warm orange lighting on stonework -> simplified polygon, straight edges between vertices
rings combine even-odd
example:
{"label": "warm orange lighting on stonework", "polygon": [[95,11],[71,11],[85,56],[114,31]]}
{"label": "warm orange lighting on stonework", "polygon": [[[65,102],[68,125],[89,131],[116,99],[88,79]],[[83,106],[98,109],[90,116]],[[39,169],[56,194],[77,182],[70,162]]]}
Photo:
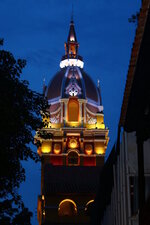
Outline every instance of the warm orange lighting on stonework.
{"label": "warm orange lighting on stonework", "polygon": [[93,203],[94,201],[95,200],[90,200],[86,205],[85,210],[87,210],[89,204]]}
{"label": "warm orange lighting on stonework", "polygon": [[45,210],[43,210],[43,216],[45,216]]}
{"label": "warm orange lighting on stonework", "polygon": [[51,142],[46,141],[42,143],[42,145],[41,149],[42,153],[50,153],[51,151]]}
{"label": "warm orange lighting on stonework", "polygon": [[92,145],[90,144],[86,144],[85,147],[85,152],[87,155],[91,155],[93,150]]}
{"label": "warm orange lighting on stonework", "polygon": [[107,127],[105,127],[103,109],[101,98],[101,93],[99,83],[96,86],[89,75],[82,69],[84,65],[82,57],[78,55],[78,50],[79,44],[77,43],[76,36],[74,29],[74,24],[72,20],[68,38],[65,44],[65,54],[62,58],[60,65],[61,70],[57,72],[48,85],[43,84],[43,93],[48,102],[46,112],[41,112],[42,121],[44,122],[43,127],[38,129],[35,135],[35,144],[37,144],[38,154],[41,159],[41,190],[38,200],[37,213],[39,225],[46,224],[72,224],[76,225],[83,224],[90,224],[90,217],[94,209],[94,199],[96,195],[95,191],[98,187],[99,170],[103,167],[105,158],[105,153],[109,139],[108,135],[109,131]]}
{"label": "warm orange lighting on stonework", "polygon": [[96,127],[99,129],[105,129],[105,124],[103,123],[97,123]]}
{"label": "warm orange lighting on stonework", "polygon": [[66,125],[72,127],[77,127],[81,125],[81,123],[79,122],[67,122]]}
{"label": "warm orange lighting on stonework", "polygon": [[94,152],[99,155],[101,155],[105,154],[105,149],[104,142],[95,142],[94,148]]}
{"label": "warm orange lighting on stonework", "polygon": [[90,200],[86,205],[85,209],[86,215],[89,215],[87,216],[91,215],[92,209],[93,211],[93,206],[94,200]]}
{"label": "warm orange lighting on stonework", "polygon": [[95,149],[95,153],[101,155],[99,154],[104,154],[105,152],[104,148],[102,147],[96,147]]}
{"label": "warm orange lighting on stonework", "polygon": [[70,98],[68,104],[68,122],[79,122],[79,103],[76,98]]}
{"label": "warm orange lighting on stonework", "polygon": [[70,199],[64,199],[59,205],[58,212],[59,216],[73,216],[77,214],[77,207],[74,201]]}
{"label": "warm orange lighting on stonework", "polygon": [[54,144],[54,153],[56,154],[60,154],[61,150],[61,145],[59,144]]}
{"label": "warm orange lighting on stonework", "polygon": [[84,157],[83,161],[83,165],[86,166],[96,166],[96,157],[91,157],[91,155],[89,156]]}
{"label": "warm orange lighting on stonework", "polygon": [[71,138],[69,141],[68,146],[69,148],[74,149],[78,147],[78,143],[76,139],[75,138]]}

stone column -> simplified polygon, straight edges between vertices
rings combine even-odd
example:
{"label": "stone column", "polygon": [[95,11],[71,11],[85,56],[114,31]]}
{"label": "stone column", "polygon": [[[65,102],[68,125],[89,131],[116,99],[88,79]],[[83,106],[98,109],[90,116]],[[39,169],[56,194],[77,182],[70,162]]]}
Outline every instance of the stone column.
{"label": "stone column", "polygon": [[60,102],[61,106],[61,125],[63,122],[63,101]]}
{"label": "stone column", "polygon": [[84,103],[84,124],[86,124],[86,100]]}
{"label": "stone column", "polygon": [[82,114],[82,101],[79,100],[79,120],[81,123],[81,125],[83,121],[81,120],[83,119]]}
{"label": "stone column", "polygon": [[[81,124],[84,125],[86,122],[86,100],[84,99],[79,99],[79,109],[80,111],[79,112]],[[84,115],[83,116],[83,111],[84,111]],[[83,109],[84,106],[84,110]]]}
{"label": "stone column", "polygon": [[64,121],[65,123],[67,119],[67,115],[68,103],[68,99],[64,99],[64,105],[65,103],[64,112]]}

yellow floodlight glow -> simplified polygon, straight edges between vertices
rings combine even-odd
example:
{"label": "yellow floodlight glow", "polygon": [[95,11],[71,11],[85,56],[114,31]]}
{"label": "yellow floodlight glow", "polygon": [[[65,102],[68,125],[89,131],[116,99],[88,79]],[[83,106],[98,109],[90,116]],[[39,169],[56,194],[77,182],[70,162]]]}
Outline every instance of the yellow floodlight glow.
{"label": "yellow floodlight glow", "polygon": [[96,126],[98,129],[105,129],[105,124],[103,123],[97,123]]}
{"label": "yellow floodlight glow", "polygon": [[41,149],[42,153],[50,153],[51,151],[51,143],[47,141],[45,142],[43,142],[42,145]]}
{"label": "yellow floodlight glow", "polygon": [[54,153],[56,154],[60,154],[61,150],[61,145],[59,144],[55,144],[54,147]]}
{"label": "yellow floodlight glow", "polygon": [[90,144],[86,144],[85,147],[85,151],[87,155],[91,155],[93,150],[92,145]]}
{"label": "yellow floodlight glow", "polygon": [[99,155],[102,154],[106,153],[105,152],[105,151],[104,147],[95,147],[95,153]]}
{"label": "yellow floodlight glow", "polygon": [[74,149],[78,147],[78,143],[76,139],[75,138],[71,138],[68,145],[70,147],[68,148]]}

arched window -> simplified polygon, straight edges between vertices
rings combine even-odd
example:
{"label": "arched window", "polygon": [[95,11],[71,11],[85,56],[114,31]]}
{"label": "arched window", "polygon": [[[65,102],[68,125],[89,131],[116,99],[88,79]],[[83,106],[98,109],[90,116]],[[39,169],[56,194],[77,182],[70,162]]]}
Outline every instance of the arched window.
{"label": "arched window", "polygon": [[75,99],[70,99],[68,103],[68,121],[71,122],[78,122],[79,120],[79,104],[77,100]]}
{"label": "arched window", "polygon": [[58,210],[58,215],[61,216],[73,216],[77,215],[77,207],[74,201],[70,199],[64,199],[64,200],[60,202]]}
{"label": "arched window", "polygon": [[73,150],[71,150],[70,152],[69,150],[68,157],[68,165],[72,166],[79,165],[79,156],[77,151]]}
{"label": "arched window", "polygon": [[92,212],[94,203],[94,200],[90,200],[86,205],[85,210],[86,215],[90,216]]}

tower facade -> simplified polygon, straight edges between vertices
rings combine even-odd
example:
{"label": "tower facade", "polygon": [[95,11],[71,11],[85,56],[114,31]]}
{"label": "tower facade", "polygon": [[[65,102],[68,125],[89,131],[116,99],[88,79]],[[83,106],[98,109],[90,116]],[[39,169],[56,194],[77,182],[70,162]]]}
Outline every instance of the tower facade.
{"label": "tower facade", "polygon": [[62,58],[60,64],[60,71],[56,73],[47,86],[43,89],[48,101],[48,113],[43,113],[43,120],[46,126],[36,132],[35,138],[35,142],[39,143],[38,152],[41,158],[41,194],[38,199],[38,216],[39,224],[89,224],[89,212],[95,196],[100,171],[103,166],[106,148],[109,140],[108,135],[109,130],[105,127],[102,101],[99,82],[96,86],[90,76],[83,70],[84,64],[83,59],[78,53],[79,43],[78,45],[73,19],[70,23],[70,28],[68,38],[65,44],[65,54]]}

